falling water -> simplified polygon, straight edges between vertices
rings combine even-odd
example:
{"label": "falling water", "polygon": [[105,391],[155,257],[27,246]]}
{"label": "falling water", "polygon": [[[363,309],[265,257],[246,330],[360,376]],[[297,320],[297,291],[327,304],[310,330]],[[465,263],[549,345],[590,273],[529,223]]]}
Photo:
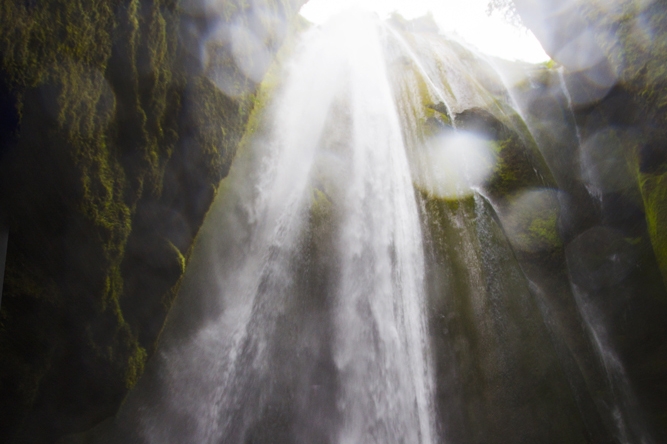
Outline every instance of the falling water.
{"label": "falling water", "polygon": [[[557,70],[561,89],[567,101],[568,106],[568,110],[571,115],[573,120],[575,119],[574,109],[573,106],[573,102],[566,83],[564,75],[564,69],[561,67]],[[574,127],[578,142],[580,147],[582,144],[582,139],[579,128],[575,121]]]}
{"label": "falling water", "polygon": [[[561,89],[567,101],[568,110],[572,118],[578,145],[578,151],[581,153],[584,144],[580,129],[576,121],[572,98],[568,89],[564,74],[564,68],[560,67],[557,71]],[[591,196],[596,199],[599,205],[603,205],[603,194],[601,189],[589,180],[586,180],[585,185],[586,189]],[[581,154],[581,161],[583,169],[586,169],[587,159]]]}
{"label": "falling water", "polygon": [[[654,441],[624,367],[616,351],[606,324],[609,322],[594,302],[595,298],[584,289],[573,283],[572,292],[585,325],[591,338],[591,342],[605,372],[608,395],[604,402],[599,402],[603,417],[616,429],[616,438],[622,443],[638,442],[648,444]],[[600,244],[609,246],[606,266],[616,268],[602,279],[609,281],[621,280],[629,273],[629,269],[635,261],[627,246],[623,249],[623,242],[617,242],[621,235],[606,227],[595,227],[583,233],[568,246],[572,263],[568,264],[569,270],[581,280],[593,281],[601,271],[588,269],[586,250],[590,250],[595,243],[590,239],[601,238]],[[599,166],[586,151],[586,144],[576,121],[572,98],[568,89],[563,68],[557,70],[562,92],[567,100],[568,110],[572,117],[575,131],[585,187],[591,197],[595,199],[600,207],[604,208],[604,191],[595,171]],[[607,296],[604,304],[611,305],[611,297]]]}
{"label": "falling water", "polygon": [[342,233],[339,246],[342,263],[340,288],[337,297],[335,361],[343,379],[340,401],[344,416],[341,443],[374,442],[431,442],[430,381],[423,310],[424,298],[424,261],[417,209],[398,117],[384,64],[377,23],[371,26],[363,18],[356,18],[352,24],[340,25],[340,33],[352,33],[351,46],[345,49],[349,56],[351,138],[347,162],[347,182],[343,200]]}
{"label": "falling water", "polygon": [[398,116],[384,61],[380,20],[360,11],[339,16],[322,28],[309,30],[291,63],[274,104],[266,110],[264,121],[236,162],[203,226],[176,306],[163,335],[159,355],[120,413],[125,433],[149,443],[329,442],[334,443],[435,443],[431,367],[425,320],[424,254],[418,210]]}
{"label": "falling water", "polygon": [[[585,295],[561,277],[574,268],[557,254],[564,249],[555,224],[567,192],[556,188],[556,182],[535,141],[548,138],[524,121],[526,98],[511,90],[495,62],[437,34],[406,32],[363,12],[348,12],[303,33],[291,56],[269,74],[243,143],[201,229],[157,351],[121,409],[110,433],[113,443],[273,444],[302,443],[347,444],[397,443],[624,442],[637,437],[649,442],[644,425],[630,426],[638,414],[621,368],[612,354],[594,355],[612,348]],[[546,258],[550,261],[545,273],[538,262]]]}
{"label": "falling water", "polygon": [[591,301],[589,295],[574,285],[573,292],[591,336],[593,343],[606,371],[607,380],[612,398],[610,403],[604,406],[610,422],[614,423],[617,433],[617,438],[621,444],[637,443],[650,444],[654,442],[647,431],[647,427],[639,413],[639,408],[632,388],[629,383],[623,364],[619,359],[610,340],[609,335],[605,327],[603,317]]}

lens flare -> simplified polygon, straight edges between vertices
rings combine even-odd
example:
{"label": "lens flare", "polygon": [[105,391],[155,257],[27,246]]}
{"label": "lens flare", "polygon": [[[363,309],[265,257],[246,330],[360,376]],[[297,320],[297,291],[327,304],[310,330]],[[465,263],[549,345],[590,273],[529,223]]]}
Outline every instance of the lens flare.
{"label": "lens flare", "polygon": [[518,250],[530,253],[553,250],[563,245],[559,232],[559,222],[561,202],[565,197],[564,193],[555,189],[543,188],[538,188],[524,191],[510,198],[508,208],[503,212],[502,221],[507,235],[512,245]]}
{"label": "lens flare", "polygon": [[607,286],[619,284],[632,270],[636,261],[636,247],[631,243],[632,239],[625,238],[622,232],[609,227],[597,226],[586,231],[569,243],[566,249],[566,255],[568,263],[568,269],[573,281],[577,284],[587,289],[598,289]]}
{"label": "lens flare", "polygon": [[493,169],[496,160],[491,142],[471,133],[448,131],[432,138],[425,145],[423,150],[418,153],[413,161],[413,176],[417,186],[425,192],[431,195],[447,199],[455,199],[471,195],[476,187],[480,187],[489,176]]}

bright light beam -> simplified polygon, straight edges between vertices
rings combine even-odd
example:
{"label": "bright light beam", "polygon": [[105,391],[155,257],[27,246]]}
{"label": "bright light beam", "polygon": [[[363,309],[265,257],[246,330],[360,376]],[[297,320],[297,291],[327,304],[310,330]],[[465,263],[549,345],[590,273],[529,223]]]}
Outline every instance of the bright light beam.
{"label": "bright light beam", "polygon": [[309,0],[301,9],[300,14],[312,23],[321,24],[335,14],[354,6],[376,12],[381,18],[385,18],[393,12],[397,12],[407,19],[412,19],[424,15],[430,10],[442,33],[456,36],[486,54],[509,60],[519,60],[532,63],[546,62],[550,59],[534,36],[530,31],[520,29],[508,23],[497,14],[487,15],[486,8],[489,0],[322,0]]}

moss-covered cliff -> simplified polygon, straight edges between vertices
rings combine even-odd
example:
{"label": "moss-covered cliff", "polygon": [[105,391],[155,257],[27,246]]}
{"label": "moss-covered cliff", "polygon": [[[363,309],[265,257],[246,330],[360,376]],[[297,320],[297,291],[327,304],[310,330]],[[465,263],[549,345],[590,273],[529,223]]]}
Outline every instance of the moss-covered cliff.
{"label": "moss-covered cliff", "polygon": [[[221,180],[225,177],[256,101],[256,86],[285,35],[286,27],[303,0],[241,0],[213,3],[194,0],[0,0],[0,227],[9,226],[9,246],[0,317],[0,442],[53,442],[63,435],[84,430],[114,414],[151,355],[188,260],[190,248]],[[610,339],[658,438],[667,434],[667,353],[665,328],[667,265],[667,8],[657,1],[580,2],[515,0],[519,11],[563,69],[562,81],[555,71],[543,70],[517,98],[524,101],[530,135],[482,108],[466,108],[449,115],[441,101],[420,101],[425,133],[450,125],[453,117],[461,129],[484,133],[495,145],[499,162],[484,191],[497,208],[512,204],[506,197],[538,187],[559,188],[542,195],[560,201],[562,212],[539,211],[537,217],[494,219],[495,209],[479,196],[454,202],[424,198],[425,210],[435,216],[432,273],[449,280],[436,290],[445,295],[472,288],[496,302],[511,293],[529,302],[507,301],[511,329],[504,334],[540,352],[538,366],[521,346],[508,351],[507,362],[518,369],[531,405],[552,424],[581,424],[566,413],[550,422],[559,405],[582,411],[587,433],[560,428],[553,435],[576,441],[606,442],[612,428],[597,416],[610,396],[586,336],[572,288],[584,291],[604,309]],[[472,398],[463,419],[501,441],[512,438],[530,412],[523,410],[511,421],[503,421],[502,406],[515,401],[514,392],[496,381],[495,360],[506,365],[491,330],[485,331],[470,308],[475,300],[458,295],[439,308],[453,316],[434,320],[435,330],[458,333],[456,360],[466,372],[455,396]],[[602,275],[608,282],[592,282],[589,266],[604,264],[609,250],[587,249],[587,241],[608,233],[635,261],[622,277]],[[467,246],[479,257],[513,258],[500,268],[472,269],[457,249],[469,234],[454,223],[457,219],[478,219],[488,232]],[[327,201],[315,190],[311,249],[323,249],[327,239],[317,228]],[[597,62],[584,67],[562,50],[580,36]],[[498,287],[472,280],[472,270],[492,282],[491,276],[516,275],[522,285]],[[539,322],[533,299],[545,305],[551,315],[547,332]],[[405,29],[431,30],[430,22],[398,23]],[[449,275],[438,268],[446,256],[459,267]],[[451,367],[450,356],[437,356],[439,372]],[[567,386],[557,361],[577,397],[552,388]],[[497,393],[497,406],[483,399]],[[533,13],[547,19],[530,21]],[[530,439],[530,427],[520,431]],[[546,379],[559,383],[549,389]]]}
{"label": "moss-covered cliff", "polygon": [[[128,389],[135,383],[153,349],[185,265],[191,245],[221,178],[225,176],[252,109],[258,70],[248,71],[240,58],[248,48],[239,49],[233,40],[212,36],[212,30],[231,25],[250,33],[269,56],[278,48],[288,23],[303,1],[224,1],[218,9],[203,8],[204,2],[168,0],[125,0],[103,1],[58,0],[32,1],[3,0],[0,4],[0,97],[2,111],[0,141],[0,225],[7,224],[10,234],[0,322],[0,442],[52,442],[64,434],[86,429],[115,412]],[[234,74],[235,92],[220,88],[220,66]]]}
{"label": "moss-covered cliff", "polygon": [[584,142],[606,128],[614,129],[622,139],[620,155],[630,166],[635,184],[640,193],[652,242],[664,278],[667,283],[667,255],[665,251],[666,201],[661,187],[656,185],[664,182],[667,155],[664,146],[667,135],[665,128],[667,115],[667,9],[661,1],[623,0],[611,3],[599,0],[588,2],[567,2],[562,0],[535,2],[524,0],[513,0],[524,22],[541,41],[546,51],[559,63],[563,65],[564,81],[572,98],[577,124]]}
{"label": "moss-covered cliff", "polygon": [[[667,316],[667,242],[667,149],[667,76],[667,7],[661,1],[541,1],[513,0],[524,22],[535,34],[555,61],[562,65],[561,75],[545,81],[543,90],[528,100],[528,115],[545,127],[557,127],[541,117],[556,106],[558,91],[567,91],[567,101],[561,105],[567,125],[576,124],[578,140],[548,142],[552,145],[546,157],[562,160],[550,164],[557,173],[560,188],[568,191],[567,217],[561,220],[570,277],[576,290],[586,294],[591,304],[598,306],[612,347],[636,395],[635,408],[642,413],[632,419],[628,439],[639,441],[640,429],[650,430],[656,441],[663,441],[667,435],[667,393],[664,382],[667,378],[667,330],[663,319]],[[602,274],[604,257],[614,251],[619,261],[629,260],[634,265],[613,274]],[[545,140],[561,137],[563,131],[542,131]],[[589,188],[590,197],[581,192],[581,184]]]}

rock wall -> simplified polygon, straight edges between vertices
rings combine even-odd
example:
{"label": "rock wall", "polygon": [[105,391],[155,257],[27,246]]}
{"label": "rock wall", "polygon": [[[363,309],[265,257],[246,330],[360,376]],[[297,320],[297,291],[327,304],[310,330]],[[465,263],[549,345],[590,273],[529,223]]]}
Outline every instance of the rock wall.
{"label": "rock wall", "polygon": [[653,247],[663,275],[667,282],[667,202],[665,194],[667,163],[667,151],[664,147],[667,136],[665,123],[667,119],[667,9],[660,1],[621,0],[612,2],[599,0],[588,2],[577,1],[545,0],[538,2],[514,0],[524,22],[534,33],[550,56],[562,66],[581,136],[585,140],[606,127],[617,131],[623,155],[639,188]]}
{"label": "rock wall", "polygon": [[[268,0],[220,2],[217,8],[204,1],[150,0],[57,0],[33,1],[3,0],[0,4],[0,221],[10,232],[0,322],[0,442],[52,443],[64,434],[85,430],[114,413],[128,390],[135,384],[154,348],[188,258],[189,249],[220,182],[227,172],[255,101],[256,87],[303,0]],[[248,65],[260,52],[264,65]]]}
{"label": "rock wall", "polygon": [[[639,442],[647,429],[658,443],[667,437],[667,393],[664,382],[667,378],[667,345],[664,319],[667,314],[667,243],[667,76],[667,8],[663,2],[626,0],[610,1],[513,0],[518,12],[560,69],[525,98],[526,111],[533,126],[541,129],[536,136],[548,149],[545,155],[561,189],[567,191],[571,200],[561,225],[569,279],[575,291],[598,310],[600,322],[608,335],[604,340],[613,350],[635,399],[629,402],[638,416],[631,418],[627,440]],[[565,140],[558,128],[575,124],[578,138]],[[559,123],[545,118],[557,108],[563,109]]]}

